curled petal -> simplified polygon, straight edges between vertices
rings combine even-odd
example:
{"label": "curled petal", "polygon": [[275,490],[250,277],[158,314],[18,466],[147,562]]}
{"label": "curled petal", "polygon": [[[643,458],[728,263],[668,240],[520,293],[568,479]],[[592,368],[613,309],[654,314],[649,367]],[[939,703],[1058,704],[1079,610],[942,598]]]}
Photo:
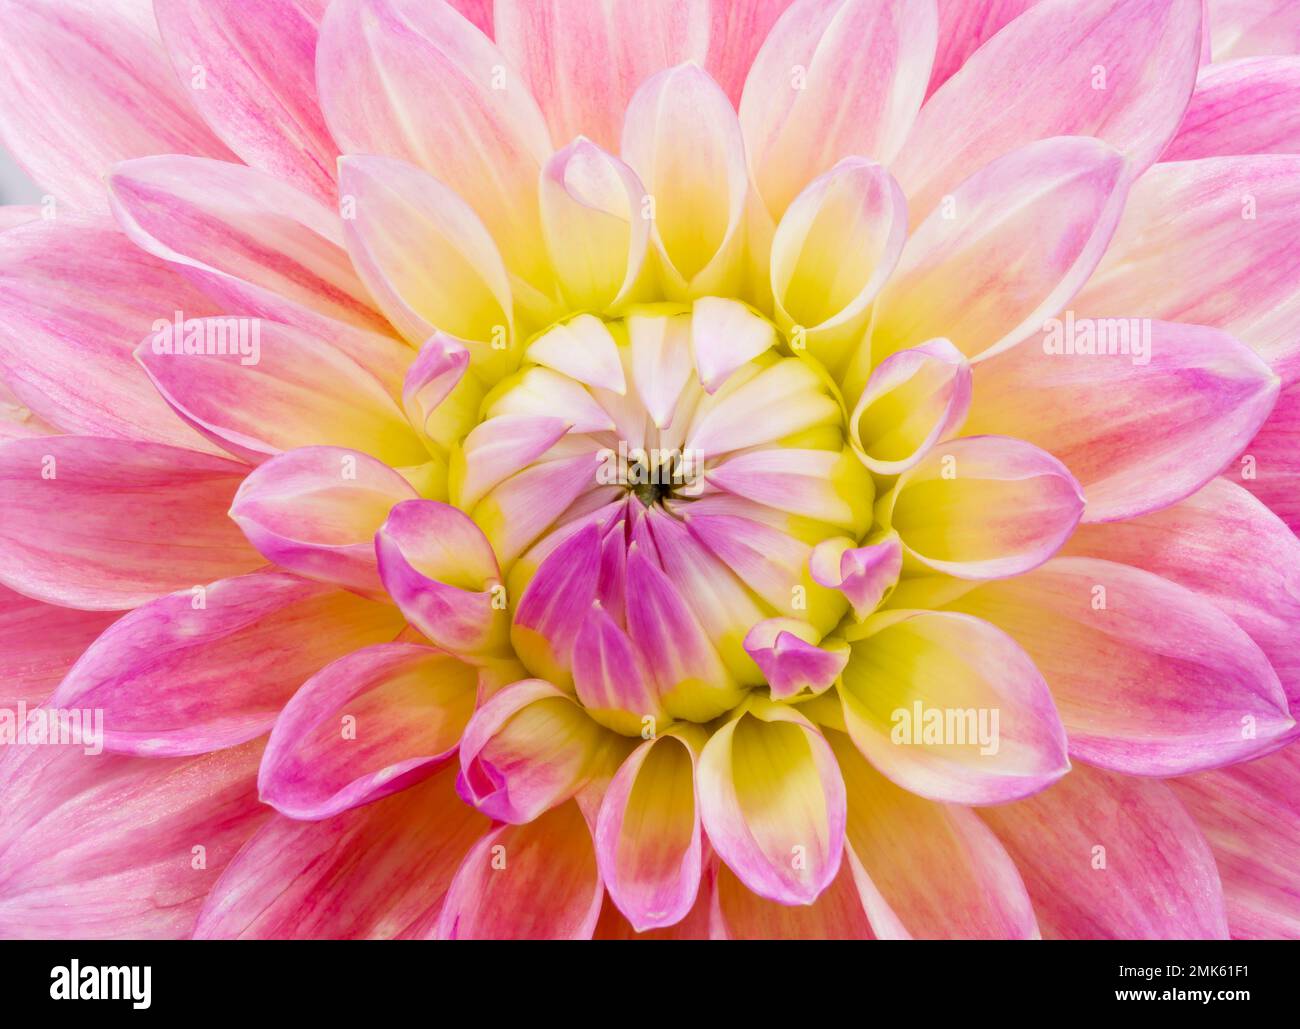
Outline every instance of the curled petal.
{"label": "curled petal", "polygon": [[771,283],[778,325],[835,373],[844,367],[857,345],[868,322],[871,302],[885,283],[903,251],[907,233],[907,208],[901,190],[885,168],[864,158],[847,157],[806,187],[790,205],[774,232],[771,256]]}
{"label": "curled petal", "polygon": [[272,563],[303,576],[374,594],[382,593],[375,554],[374,535],[394,505],[417,497],[413,488],[399,473],[367,455],[336,447],[306,447],[286,452],[258,467],[241,484],[229,513],[255,547]]}
{"label": "curled petal", "polygon": [[951,440],[930,451],[924,459],[900,477],[893,491],[880,501],[878,516],[899,535],[906,554],[932,569],[962,578],[997,578],[1022,574],[1049,559],[1066,542],[1081,518],[1085,506],[1082,491],[1065,466],[1049,454],[1025,442],[1007,437],[985,436]]}
{"label": "curled petal", "polygon": [[840,688],[845,724],[854,743],[879,771],[905,789],[931,799],[966,804],[994,804],[1025,796],[1049,786],[1067,772],[1066,735],[1046,683],[1028,655],[1006,634],[980,618],[946,612],[895,610],[883,613],[847,633],[853,649]]}
{"label": "curled petal", "polygon": [[682,735],[665,735],[642,742],[624,761],[610,783],[600,807],[594,835],[601,876],[612,899],[638,932],[674,925],[687,916],[694,907],[700,887],[703,850],[700,813],[696,798],[695,767],[704,733],[690,732]]}
{"label": "curled petal", "polygon": [[945,339],[936,339],[911,349],[899,351],[886,358],[873,371],[850,417],[848,428],[849,441],[865,466],[878,475],[897,475],[916,465],[938,441],[955,433],[964,422],[971,400],[971,369],[964,355]]}
{"label": "curled petal", "polygon": [[608,310],[636,298],[644,276],[652,226],[644,205],[646,190],[630,167],[582,136],[552,156],[541,172],[541,217],[548,253],[563,293],[573,309]]}
{"label": "curled petal", "polygon": [[815,547],[810,557],[810,569],[813,580],[828,588],[839,590],[850,600],[856,619],[862,621],[884,602],[897,584],[902,567],[902,544],[895,533],[861,547],[854,547],[852,540],[842,537],[824,541]]}
{"label": "curled petal", "polygon": [[437,333],[425,342],[415,360],[407,369],[402,388],[402,406],[410,422],[423,439],[437,448],[449,449],[459,443],[474,424],[483,398],[483,387],[475,375],[466,375],[471,359],[469,350],[464,343],[443,333]]}
{"label": "curled petal", "polygon": [[784,904],[811,904],[834,881],[841,862],[845,821],[845,787],[833,755],[822,734],[792,708],[757,699],[713,734],[699,756],[698,795],[704,829],[720,857],[748,888],[759,895]]}
{"label": "curled petal", "polygon": [[386,643],[356,651],[331,663],[306,681],[281,712],[270,737],[258,776],[260,798],[283,814],[296,819],[321,820],[404,789],[433,773],[454,750],[473,709],[478,675],[472,667],[431,648],[408,643]]}
{"label": "curled petal", "polygon": [[773,699],[784,700],[807,692],[811,695],[820,694],[832,686],[846,665],[849,655],[848,646],[841,641],[832,641],[819,645],[819,635],[811,625],[790,618],[773,618],[757,623],[746,636],[745,649],[759,666],[768,681]]}
{"label": "curled petal", "polygon": [[456,785],[463,799],[494,819],[523,825],[573,796],[593,775],[607,743],[607,734],[572,698],[540,679],[522,680],[496,694],[474,714],[461,739],[459,754],[461,771]]}
{"label": "curled petal", "polygon": [[622,156],[640,177],[654,203],[653,243],[660,259],[663,287],[674,300],[713,294],[736,294],[743,268],[744,213],[748,183],[743,140],[734,109],[721,89],[697,66],[686,64],[658,73],[640,86],[628,107],[622,136]]}
{"label": "curled petal", "polygon": [[464,513],[448,505],[430,500],[409,500],[395,506],[374,537],[380,577],[388,593],[410,622],[435,644],[455,654],[483,655],[498,652],[505,646],[508,626],[504,589],[493,548],[478,527]]}
{"label": "curled petal", "polygon": [[562,418],[537,415],[502,415],[481,423],[467,435],[453,469],[454,497],[461,508],[470,510],[487,494],[520,469],[532,464],[564,436],[572,426]]}

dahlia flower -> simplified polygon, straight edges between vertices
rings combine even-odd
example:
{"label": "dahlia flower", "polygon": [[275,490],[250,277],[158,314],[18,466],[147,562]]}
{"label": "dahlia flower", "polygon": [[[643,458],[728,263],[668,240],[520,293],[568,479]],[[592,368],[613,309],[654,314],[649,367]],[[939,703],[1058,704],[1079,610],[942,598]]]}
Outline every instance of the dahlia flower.
{"label": "dahlia flower", "polygon": [[0,211],[1,448],[0,933],[8,936],[393,937],[1300,937],[1300,756],[1291,709],[1300,699],[1300,56],[1300,8],[1287,0],[18,0],[0,0],[0,140],[48,195],[41,206]]}

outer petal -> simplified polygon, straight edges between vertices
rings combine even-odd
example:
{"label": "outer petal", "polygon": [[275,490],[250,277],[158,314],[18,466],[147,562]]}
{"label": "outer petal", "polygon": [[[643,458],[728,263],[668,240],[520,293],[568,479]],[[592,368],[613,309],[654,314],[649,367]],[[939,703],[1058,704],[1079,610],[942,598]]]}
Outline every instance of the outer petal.
{"label": "outer petal", "polygon": [[1161,157],[1164,162],[1208,157],[1250,154],[1300,154],[1300,55],[1250,58],[1207,66],[1200,74],[1194,94],[1177,136]]}
{"label": "outer petal", "polygon": [[894,169],[916,218],[928,215],[957,184],[994,159],[1035,140],[1061,135],[1096,136],[1123,152],[1137,173],[1154,162],[1174,135],[1192,91],[1200,58],[1201,4],[1193,0],[1043,0],[1014,20],[974,53],[923,106]]}
{"label": "outer petal", "polygon": [[927,95],[932,93],[964,65],[967,59],[984,43],[1039,0],[938,0],[938,44]]}
{"label": "outer petal", "polygon": [[218,451],[174,414],[132,358],[133,349],[158,318],[171,319],[176,308],[195,318],[218,312],[211,302],[160,261],[133,246],[108,219],[61,215],[52,220],[35,220],[0,236],[0,374],[26,408],[64,431],[166,443],[212,452]]}
{"label": "outer petal", "polygon": [[1052,789],[1015,804],[980,811],[1010,853],[1027,886],[1043,935],[1049,938],[1105,938],[1146,939],[1227,938],[1222,888],[1211,852],[1196,824],[1166,785],[1079,766]]}
{"label": "outer petal", "polygon": [[1029,443],[1007,437],[983,436],[951,440],[930,451],[922,461],[900,476],[893,490],[878,503],[878,521],[898,532],[906,554],[934,570],[963,578],[997,578],[1022,574],[1049,559],[1071,535],[1084,510],[1084,499],[1078,484],[1060,461]]}
{"label": "outer petal", "polygon": [[323,666],[357,648],[394,638],[403,626],[393,608],[282,573],[262,573],[228,579],[154,601],[118,619],[82,656],[50,699],[55,706],[105,709],[105,746],[109,750],[133,754],[175,756],[215,751],[267,733],[280,709],[305,679]]}
{"label": "outer petal", "polygon": [[336,321],[372,331],[388,332],[388,325],[374,307],[344,252],[337,214],[318,201],[266,173],[242,165],[191,157],[155,156],[115,165],[107,182],[114,216],[131,240],[146,251],[173,264],[227,310],[318,330]]}
{"label": "outer petal", "polygon": [[46,604],[0,586],[0,707],[13,708],[20,700],[33,708],[53,690],[82,652],[119,616],[114,612],[84,611]]}
{"label": "outer petal", "polygon": [[1294,384],[1282,392],[1271,416],[1259,433],[1246,448],[1236,468],[1228,471],[1288,524],[1293,531],[1300,533],[1300,455],[1294,443],[1300,430],[1300,384]]}
{"label": "outer petal", "polygon": [[651,77],[636,93],[627,110],[621,145],[622,157],[638,175],[654,202],[653,242],[660,259],[662,286],[673,299],[711,295],[735,295],[739,288],[744,256],[744,214],[748,185],[744,144],[734,110],[718,86],[697,65],[680,65]]}
{"label": "outer petal", "polygon": [[1012,639],[982,619],[943,612],[898,610],[887,612],[848,632],[853,648],[839,688],[847,729],[857,747],[882,773],[907,790],[929,798],[965,804],[998,803],[1035,793],[1060,778],[1068,769],[1065,732],[1046,684],[1027,654]]}
{"label": "outer petal", "polygon": [[512,272],[536,286],[545,288],[549,275],[540,241],[537,192],[538,172],[553,148],[542,116],[522,79],[512,70],[510,61],[486,37],[441,0],[345,0],[332,4],[324,21],[317,51],[317,83],[327,124],[344,153],[385,155],[416,163],[468,203],[496,239]]}
{"label": "outer petal", "polygon": [[[214,318],[188,322],[184,330],[187,351],[191,332],[202,333],[199,342],[212,348],[209,352],[181,352],[180,333],[170,325],[142,342],[135,353],[159,391],[190,424],[237,456],[255,462],[296,447],[323,445],[357,449],[398,467],[427,461],[428,453],[382,381],[357,364],[346,350],[350,330],[341,325],[332,335],[254,319]],[[383,341],[390,347],[401,346],[392,340]]]}
{"label": "outer petal", "polygon": [[894,785],[872,768],[845,734],[828,730],[826,734],[845,779],[848,802],[846,838],[852,868],[868,915],[877,934],[884,939],[903,934],[911,938],[1037,938],[1038,931],[1029,897],[1010,856],[972,810],[960,806],[932,803]]}
{"label": "outer petal", "polygon": [[505,642],[508,623],[500,572],[490,544],[473,522],[459,510],[435,501],[413,500],[396,505],[374,538],[380,573],[386,590],[411,623],[437,645],[452,652],[482,654],[501,650]]}
{"label": "outer petal", "polygon": [[540,679],[518,681],[497,694],[476,712],[466,729],[460,747],[461,772],[456,786],[464,800],[495,819],[523,825],[574,795],[593,775],[607,743],[607,734],[572,698]]}
{"label": "outer petal", "polygon": [[1300,653],[1294,644],[1300,633],[1300,542],[1292,530],[1242,487],[1220,478],[1177,505],[1133,519],[1104,525],[1082,526],[1064,549],[1068,555],[1101,558],[1144,569],[1212,600],[1241,626],[1261,649],[1276,672],[1293,710],[1300,710]]}
{"label": "outer petal", "polygon": [[258,774],[260,798],[290,818],[320,820],[399,791],[429,776],[453,752],[474,707],[477,679],[475,669],[435,649],[408,643],[386,643],[365,648],[334,661],[305,682],[278,717]]}
{"label": "outer petal", "polygon": [[577,802],[561,805],[524,825],[501,825],[482,837],[465,857],[450,888],[435,930],[441,939],[590,939],[599,916],[603,894],[592,838]]}
{"label": "outer petal", "polygon": [[711,917],[712,939],[806,940],[854,940],[873,939],[874,935],[850,867],[850,862],[846,859],[824,892],[808,906],[792,906],[767,899],[753,892],[725,864],[717,867]]}
{"label": "outer petal", "polygon": [[501,0],[495,5],[496,39],[507,60],[519,70],[545,115],[554,140],[567,140],[584,133],[605,149],[616,147],[624,113],[635,90],[652,74],[692,59],[702,64],[710,41],[710,5],[696,0],[668,0],[650,5],[634,0]]}
{"label": "outer petal", "polygon": [[354,216],[343,223],[347,246],[358,271],[390,319],[408,341],[419,346],[437,330],[470,344],[475,366],[487,362],[498,376],[511,355],[513,325],[510,284],[495,244],[472,210],[449,188],[411,165],[385,157],[343,157],[339,189],[355,202]]}
{"label": "outer petal", "polygon": [[1039,141],[1015,151],[981,169],[957,188],[949,204],[931,213],[910,238],[894,274],[877,300],[873,319],[871,351],[877,362],[890,353],[940,337],[948,338],[964,355],[975,360],[1009,347],[1042,326],[1044,318],[1059,311],[1080,288],[1101,259],[1123,207],[1126,183],[1124,157],[1096,139],[1068,137]]}
{"label": "outer petal", "polygon": [[465,851],[488,827],[487,819],[459,801],[454,792],[454,770],[449,766],[433,777],[395,795],[321,822],[302,822],[275,815],[242,850],[210,893],[194,930],[197,938],[419,938],[431,932],[447,889]]}
{"label": "outer petal", "polygon": [[[0,827],[0,931],[6,938],[180,938],[189,934],[208,890],[240,847],[266,817],[266,809],[256,800],[255,775],[262,744],[253,743],[198,758],[153,760],[107,755],[91,756],[69,747],[9,746],[0,751],[0,789],[5,797],[6,815]],[[70,832],[67,820],[74,811],[77,828]]]}
{"label": "outer petal", "polygon": [[1213,58],[1216,62],[1257,55],[1300,53],[1300,12],[1285,0],[1215,0],[1210,5],[1210,33]]}
{"label": "outer petal", "polygon": [[898,152],[925,94],[937,38],[937,18],[934,0],[795,0],[777,22],[750,68],[739,110],[756,187],[772,220],[779,220],[792,200],[808,183],[847,156],[858,155],[888,164]]}
{"label": "outer petal", "polygon": [[373,537],[394,505],[418,497],[411,485],[394,470],[367,455],[336,447],[305,447],[282,454],[257,468],[242,482],[229,513],[256,548],[273,563],[303,576],[372,593],[381,592]]}
{"label": "outer petal", "polygon": [[227,145],[246,161],[332,203],[336,195],[333,164],[338,151],[326,129],[316,96],[315,57],[320,12],[326,5],[318,0],[272,0],[252,6],[233,0],[157,0],[154,5],[159,31],[180,81],[190,84],[194,105]]}
{"label": "outer petal", "polygon": [[259,567],[263,559],[247,546],[226,512],[245,467],[227,460],[163,445],[86,437],[58,436],[17,439],[0,445],[0,480],[5,498],[3,527],[0,531],[0,581],[38,600],[86,609],[119,610],[134,607],[160,595]]}
{"label": "outer petal", "polygon": [[86,0],[54,4],[31,0],[6,0],[0,20],[0,142],[35,180],[75,207],[106,209],[102,176],[118,160],[158,153],[188,153],[225,157],[230,153],[202,123],[168,66],[158,39],[151,8],[144,4],[107,4]]}
{"label": "outer petal", "polygon": [[700,734],[668,735],[643,742],[623,763],[604,796],[594,832],[601,876],[612,898],[638,932],[673,925],[685,918],[694,906],[700,886],[702,855],[702,832],[694,780],[696,759],[704,737]]}
{"label": "outer petal", "polygon": [[713,847],[737,876],[755,893],[784,904],[811,904],[835,879],[842,853],[845,811],[845,786],[825,737],[792,708],[756,699],[718,730],[704,747],[698,765],[698,797],[703,823]]}
{"label": "outer petal", "polygon": [[1265,751],[1294,726],[1280,682],[1263,652],[1237,624],[1209,600],[1148,572],[1099,559],[1059,557],[1030,575],[977,587],[946,606],[992,620],[1024,646],[1051,686],[1069,736],[1071,755],[1126,774],[1174,775],[1241,760]]}
{"label": "outer petal", "polygon": [[1134,186],[1119,227],[1102,264],[1072,305],[1077,314],[1098,317],[1147,317],[1219,327],[1254,348],[1288,384],[1300,376],[1300,249],[1293,244],[1300,229],[1300,155],[1253,155],[1161,164],[1149,170]]}
{"label": "outer petal", "polygon": [[1170,786],[1206,835],[1222,880],[1229,928],[1234,938],[1294,939],[1300,936],[1300,896],[1295,877],[1295,858],[1300,849],[1300,807],[1297,803],[1297,776],[1300,772],[1300,749],[1292,746],[1276,754],[1245,764],[1170,781]]}
{"label": "outer petal", "polygon": [[974,434],[994,433],[1028,440],[1064,461],[1087,495],[1086,522],[1126,519],[1176,502],[1200,488],[1240,453],[1269,416],[1278,394],[1277,378],[1249,348],[1222,332],[1197,326],[1134,319],[1083,323],[1100,341],[1097,354],[1060,352],[1057,341],[1069,345],[1080,337],[1080,324],[1067,312],[1065,323],[1055,319],[1045,334],[977,366],[975,400],[963,431]]}

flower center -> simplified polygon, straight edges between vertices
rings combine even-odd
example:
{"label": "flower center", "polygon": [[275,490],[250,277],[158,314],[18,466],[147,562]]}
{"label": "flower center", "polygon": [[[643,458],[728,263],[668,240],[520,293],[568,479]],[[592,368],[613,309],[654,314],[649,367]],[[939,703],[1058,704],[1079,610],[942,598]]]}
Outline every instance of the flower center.
{"label": "flower center", "polygon": [[815,365],[779,348],[774,326],[739,302],[706,298],[691,305],[652,305],[611,321],[583,314],[532,339],[522,367],[484,399],[484,419],[465,442],[462,469],[452,477],[453,499],[479,523],[500,557],[512,603],[511,641],[529,672],[574,692],[594,718],[628,734],[643,734],[645,720],[706,722],[728,711],[750,690],[771,685],[746,640],[758,624],[780,618],[813,646],[839,623],[849,605],[842,592],[816,581],[811,570],[813,550],[831,540],[851,547],[871,527],[872,478],[846,445],[843,408]]}

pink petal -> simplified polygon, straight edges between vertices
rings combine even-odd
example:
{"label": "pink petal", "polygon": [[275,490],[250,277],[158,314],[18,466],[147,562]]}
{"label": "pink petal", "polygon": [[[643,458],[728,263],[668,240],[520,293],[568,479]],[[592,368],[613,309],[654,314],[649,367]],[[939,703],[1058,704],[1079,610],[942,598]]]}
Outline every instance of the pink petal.
{"label": "pink petal", "polygon": [[231,156],[193,110],[183,85],[175,79],[158,39],[151,6],[143,4],[105,4],[83,0],[58,4],[24,0],[6,4],[5,18],[0,24],[0,142],[35,181],[75,207],[106,210],[102,176],[118,160],[158,153],[197,154],[223,158]]}
{"label": "pink petal", "polygon": [[1215,0],[1210,6],[1210,33],[1213,59],[1219,62],[1258,55],[1293,54],[1300,52],[1300,12],[1286,0]]}
{"label": "pink petal", "polygon": [[247,163],[267,171],[331,204],[335,198],[334,164],[338,151],[326,128],[316,98],[315,55],[319,24],[318,13],[292,0],[282,0],[250,7],[235,0],[159,0],[154,7],[159,30],[178,78],[191,86],[189,95],[202,116],[228,146]]}
{"label": "pink petal", "polygon": [[242,483],[230,509],[230,517],[237,522],[250,542],[271,562],[302,576],[376,594],[381,592],[373,537],[395,504],[418,497],[415,491],[401,475],[367,455],[335,447],[305,447],[284,453],[255,469]]}
{"label": "pink petal", "polygon": [[[944,337],[971,360],[986,358],[1028,337],[1078,293],[1104,254],[1124,204],[1127,183],[1125,158],[1104,142],[1086,137],[1044,139],[1015,150],[983,167],[954,190],[950,201],[930,214],[909,239],[893,275],[877,299],[873,319],[871,349],[876,362],[893,352]],[[1026,255],[1008,261],[1008,254]]]}
{"label": "pink petal", "polygon": [[477,680],[475,669],[431,648],[407,643],[386,643],[355,651],[327,665],[303,684],[277,718],[258,776],[260,798],[283,814],[300,819],[321,820],[403,790],[433,773],[453,753],[474,706]]}
{"label": "pink petal", "polygon": [[1300,896],[1295,877],[1295,856],[1300,850],[1300,809],[1296,804],[1300,749],[1292,747],[1253,762],[1173,780],[1169,784],[1205,834],[1221,877],[1229,929],[1234,938],[1259,939],[1300,938]]}
{"label": "pink petal", "polygon": [[196,938],[325,939],[421,938],[432,931],[445,895],[464,853],[488,827],[487,820],[459,800],[454,791],[454,769],[449,766],[429,779],[395,795],[318,822],[302,822],[274,814],[232,862],[205,902],[195,929]]}
{"label": "pink petal", "polygon": [[[1133,319],[1111,323],[1079,322],[1068,312],[1046,332],[976,367],[975,399],[964,432],[1018,436],[1061,458],[1079,482],[1087,498],[1086,522],[1126,519],[1172,504],[1200,488],[1242,451],[1268,417],[1278,393],[1277,378],[1250,349],[1223,332],[1197,326]],[[1083,328],[1099,338],[1097,354],[1061,352],[1059,344],[1073,347]],[[1126,355],[1115,344],[1129,339]]]}
{"label": "pink petal", "polygon": [[1165,784],[1077,766],[1058,785],[1030,799],[979,812],[1010,853],[1028,889],[1040,927],[1047,938],[1166,939],[1227,938],[1222,889],[1209,847],[1193,820]]}
{"label": "pink petal", "polygon": [[684,0],[665,0],[651,5],[623,0],[611,4],[600,0],[499,0],[495,7],[496,39],[508,62],[520,70],[527,86],[540,105],[555,141],[567,141],[584,134],[606,149],[617,147],[623,114],[638,86],[655,73],[690,60],[702,63],[710,43],[710,4]]}
{"label": "pink petal", "polygon": [[1225,479],[1217,479],[1179,504],[1133,519],[1102,525],[1083,525],[1065,547],[1065,554],[1104,559],[1144,569],[1213,601],[1246,631],[1268,658],[1293,708],[1300,707],[1300,653],[1294,643],[1300,631],[1300,542],[1287,525],[1244,489]]}
{"label": "pink petal", "polygon": [[107,182],[114,216],[128,237],[144,250],[172,264],[227,310],[317,330],[335,321],[377,332],[389,331],[347,258],[337,214],[312,197],[266,173],[237,164],[192,157],[157,156],[115,165]]}
{"label": "pink petal", "polygon": [[849,858],[844,865],[853,869],[867,914],[877,935],[883,938],[1037,938],[1038,930],[1029,898],[1011,857],[971,809],[928,801],[894,785],[873,769],[844,734],[831,731],[825,732],[845,780],[848,800],[846,836]]}
{"label": "pink petal", "polygon": [[317,81],[326,122],[343,153],[384,155],[415,163],[467,202],[497,241],[512,272],[535,287],[546,289],[550,275],[541,244],[537,184],[541,168],[553,148],[546,125],[522,78],[512,70],[512,63],[491,41],[444,3],[429,4],[423,0],[342,0],[331,5],[322,27],[317,52]]}
{"label": "pink petal", "polygon": [[718,82],[734,105],[738,107],[747,75],[759,50],[778,19],[791,4],[792,0],[746,0],[740,4],[732,0],[709,0],[712,16],[709,51],[704,63],[712,78]]}
{"label": "pink petal", "polygon": [[0,707],[12,708],[21,701],[32,707],[45,700],[83,651],[119,616],[114,612],[84,611],[46,604],[0,586]]}
{"label": "pink petal", "polygon": [[409,500],[395,506],[374,538],[380,573],[385,588],[408,620],[435,644],[456,654],[500,652],[505,643],[508,621],[500,572],[492,547],[477,526],[462,512],[445,504],[427,500]]}
{"label": "pink petal", "polygon": [[1162,156],[1163,162],[1229,155],[1300,153],[1300,55],[1254,57],[1206,67],[1200,74],[1195,91],[1177,136]]}
{"label": "pink petal", "polygon": [[522,825],[573,796],[589,780],[608,745],[607,733],[568,695],[540,679],[528,679],[507,686],[476,711],[465,731],[459,749],[461,772],[456,785],[463,799],[494,819]]}
{"label": "pink petal", "polygon": [[126,610],[167,593],[258,568],[264,560],[248,546],[226,512],[246,467],[227,460],[165,445],[73,436],[16,439],[0,445],[0,476],[6,501],[0,540],[0,581],[26,595],[50,603],[96,610]]}
{"label": "pink petal", "polygon": [[161,598],[128,613],[108,628],[80,658],[49,700],[52,706],[102,708],[105,712],[104,746],[110,751],[148,756],[183,756],[231,747],[268,732],[280,710],[305,679],[330,662],[362,646],[393,639],[403,626],[393,608],[283,573],[268,572],[227,579]]}
{"label": "pink petal", "polygon": [[691,343],[696,371],[700,382],[708,393],[716,393],[733,372],[766,352],[776,344],[776,333],[770,322],[752,312],[745,304],[734,300],[704,296],[694,303],[692,312]]}
{"label": "pink petal", "polygon": [[[163,396],[184,419],[235,455],[251,462],[302,446],[334,446],[363,451],[395,467],[417,464],[428,460],[428,453],[381,380],[363,369],[348,353],[347,336],[356,332],[339,324],[334,332],[318,332],[254,319],[214,318],[187,321],[182,331],[170,323],[141,342],[135,355]],[[385,340],[387,346],[400,347],[395,341]],[[198,346],[190,348],[192,334]]]}
{"label": "pink petal", "polygon": [[804,186],[847,156],[858,155],[886,164],[895,157],[922,102],[938,36],[934,3],[917,0],[795,0],[776,23],[749,71],[739,110],[756,187],[770,217],[776,222]]}
{"label": "pink petal", "polygon": [[1300,155],[1247,155],[1168,163],[1153,167],[1137,181],[1104,261],[1072,305],[1077,314],[1095,317],[1143,317],[1192,323],[1221,329],[1252,347],[1288,384],[1300,376],[1300,292],[1294,288],[1300,272],[1300,249],[1293,244],[1300,227]]}
{"label": "pink petal", "polygon": [[519,599],[513,618],[511,637],[515,651],[532,672],[567,688],[573,677],[573,647],[580,630],[590,620],[592,604],[596,599],[601,557],[601,535],[597,523],[591,522],[564,540],[543,559]]}
{"label": "pink petal", "polygon": [[[0,825],[0,859],[6,872],[0,884],[0,933],[8,938],[117,939],[181,938],[189,935],[206,896],[219,875],[267,815],[256,796],[255,777],[262,744],[255,742],[217,754],[181,759],[146,759],[112,755],[88,755],[76,748],[52,746],[11,746],[0,749],[0,790],[5,795],[6,817]],[[70,812],[76,812],[75,832],[66,825]]]}
{"label": "pink petal", "polygon": [[936,571],[963,578],[998,578],[1022,574],[1049,559],[1070,536],[1084,511],[1084,497],[1077,483],[1063,464],[1044,451],[1020,440],[995,435],[950,440],[930,451],[922,461],[900,476],[891,494],[880,501],[879,517],[899,535],[906,554]]}
{"label": "pink petal", "polygon": [[440,939],[589,939],[594,931],[604,895],[591,836],[577,803],[566,803],[523,825],[501,825],[484,835],[465,856],[449,890],[435,932]]}
{"label": "pink petal", "polygon": [[1245,449],[1235,468],[1227,468],[1224,472],[1252,492],[1295,531],[1300,533],[1300,456],[1294,444],[1300,429],[1300,384],[1294,384],[1282,392],[1272,414],[1259,433]]}
{"label": "pink petal", "polygon": [[464,439],[466,434],[477,422],[484,389],[476,376],[465,374],[471,359],[468,347],[461,341],[442,333],[437,333],[424,342],[414,362],[407,368],[401,391],[402,406],[409,420],[420,436],[437,449],[451,450]]}
{"label": "pink petal", "polygon": [[519,470],[535,462],[566,434],[572,426],[560,417],[521,415],[504,415],[482,422],[469,433],[462,446],[463,472],[459,472],[453,496],[460,508],[471,510],[488,493]]}
{"label": "pink petal", "polygon": [[740,878],[724,865],[717,869],[712,914],[712,938],[732,940],[867,940],[875,937],[852,873],[849,860],[845,860],[826,889],[809,905],[791,905],[768,899],[750,890]]}
{"label": "pink petal", "polygon": [[902,545],[897,535],[890,535],[878,541],[861,547],[854,547],[851,540],[842,537],[824,541],[814,548],[809,563],[812,578],[822,586],[839,590],[848,598],[859,621],[864,619],[879,607],[895,588],[902,568]]}
{"label": "pink petal", "polygon": [[622,628],[598,605],[583,618],[573,646],[573,676],[575,691],[591,718],[614,730],[632,736],[653,732],[656,725],[669,723],[672,719],[663,708],[647,660]]}
{"label": "pink petal", "polygon": [[35,220],[0,236],[0,373],[22,403],[34,413],[67,432],[160,442],[216,453],[216,448],[183,422],[162,399],[132,357],[132,351],[159,318],[170,319],[177,307],[193,318],[218,313],[212,303],[166,265],[135,247],[107,218],[62,215],[52,220]]}
{"label": "pink petal", "polygon": [[928,90],[927,97],[959,70],[974,52],[990,38],[1039,0],[938,0],[938,45]]}
{"label": "pink petal", "polygon": [[839,689],[847,730],[856,746],[879,771],[900,786],[925,798],[962,804],[1003,803],[1044,789],[1068,771],[1065,733],[1046,683],[1030,658],[1013,639],[983,619],[944,611],[891,610],[846,633],[853,649]]}
{"label": "pink petal", "polygon": [[696,902],[701,877],[702,839],[700,816],[695,793],[694,770],[702,735],[666,736],[645,741],[623,762],[604,796],[595,828],[596,851],[601,875],[611,897],[638,932],[674,925],[689,915]]}
{"label": "pink petal", "polygon": [[1142,775],[1175,775],[1242,760],[1265,751],[1292,728],[1286,697],[1268,659],[1242,628],[1210,600],[1152,573],[1106,560],[1068,557],[1056,559],[1029,575],[980,586],[945,605],[992,621],[1023,645],[1049,684],[1068,734],[1072,756],[1122,773]]}
{"label": "pink petal", "polygon": [[714,732],[699,758],[697,788],[703,826],[720,857],[751,891],[782,904],[810,904],[834,882],[841,860],[845,820],[845,787],[831,750],[819,731],[793,708],[755,699],[740,713]]}
{"label": "pink petal", "polygon": [[1175,133],[1191,93],[1199,63],[1201,39],[1201,4],[1176,0],[1043,0],[1015,19],[980,48],[924,104],[894,168],[916,219],[928,215],[961,181],[1000,156],[1032,142],[1057,136],[1096,136],[1123,152],[1136,174],[1154,162]]}
{"label": "pink petal", "polygon": [[759,666],[768,682],[772,699],[782,700],[797,696],[806,690],[813,695],[822,693],[833,685],[849,660],[849,649],[842,641],[835,641],[819,646],[818,634],[813,627],[794,619],[774,618],[757,623],[745,637],[745,649]]}

